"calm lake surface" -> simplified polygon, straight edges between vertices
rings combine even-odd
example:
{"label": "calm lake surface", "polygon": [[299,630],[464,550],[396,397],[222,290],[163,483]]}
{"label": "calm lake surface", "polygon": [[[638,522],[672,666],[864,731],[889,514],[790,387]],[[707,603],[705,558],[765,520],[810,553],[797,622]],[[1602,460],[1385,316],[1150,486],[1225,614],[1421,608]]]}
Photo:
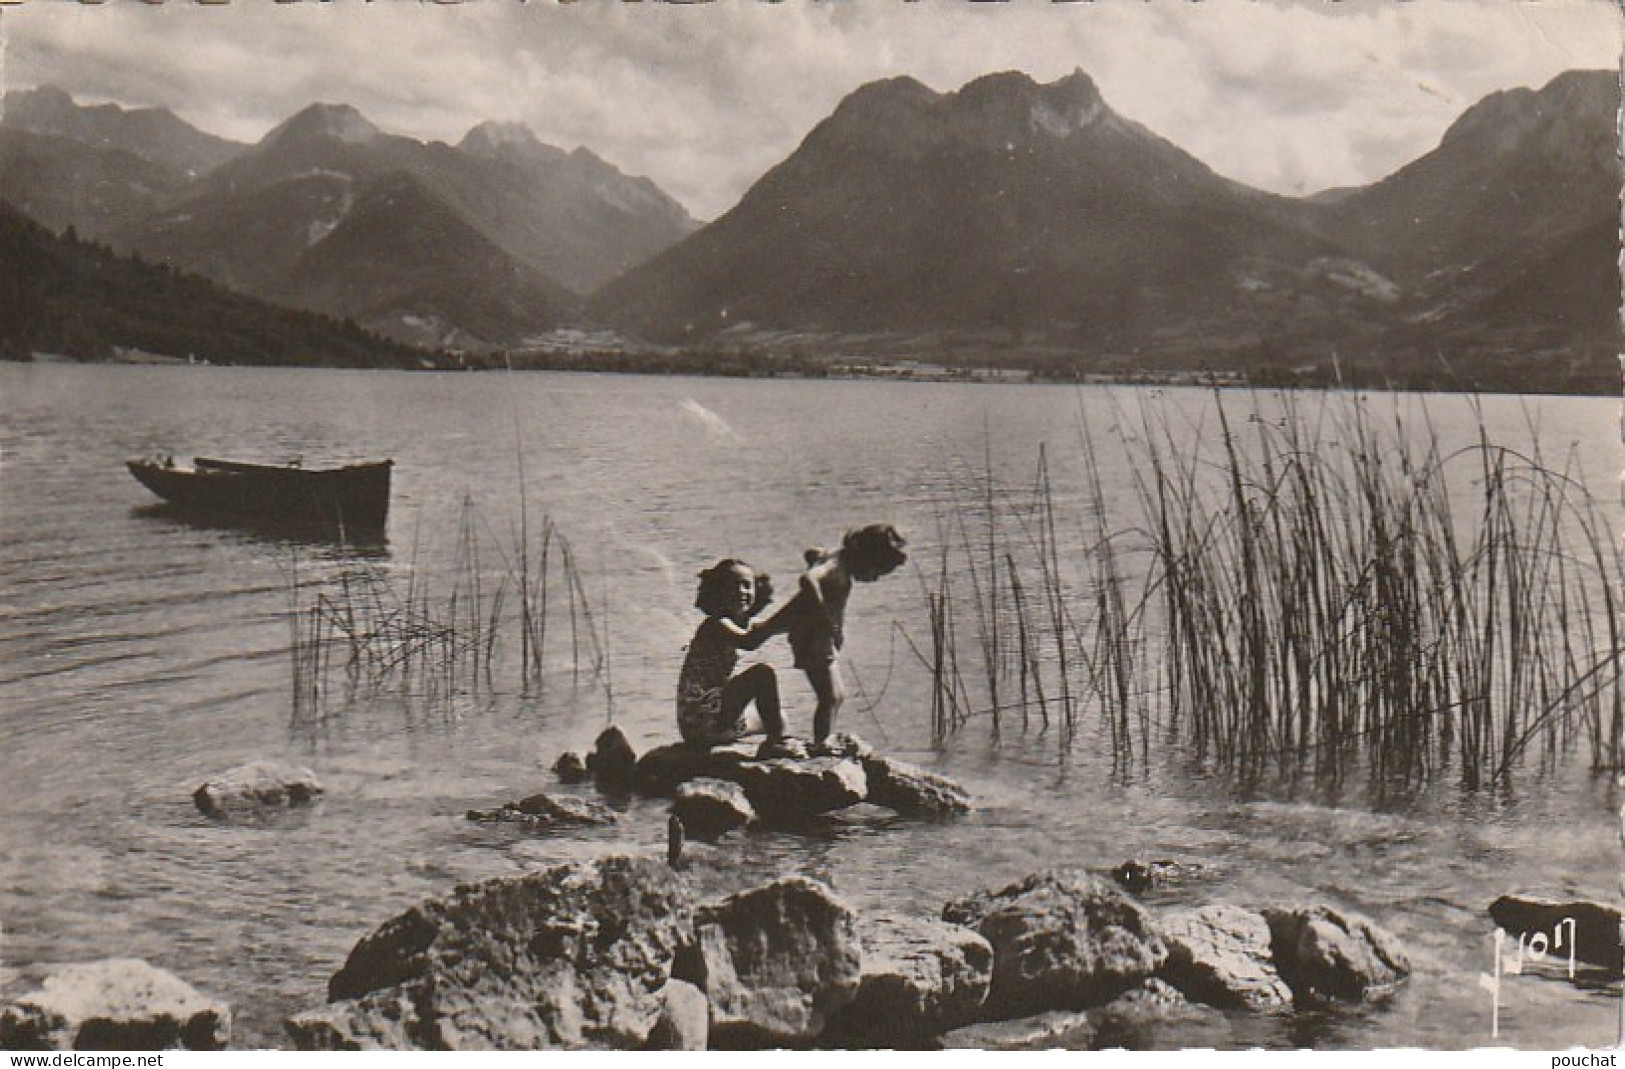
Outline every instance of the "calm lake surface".
{"label": "calm lake surface", "polygon": [[[531,373],[469,375],[0,364],[0,981],[33,964],[122,956],[144,957],[234,1005],[239,1046],[284,1046],[283,1017],[324,1000],[326,981],[359,937],[403,908],[461,882],[608,851],[663,851],[663,806],[637,802],[613,830],[534,838],[465,821],[464,812],[557,786],[547,769],[563,749],[583,750],[611,718],[641,749],[675,737],[671,690],[691,631],[694,573],[723,555],[746,558],[791,590],[805,546],[836,543],[845,527],[891,521],[910,537],[913,562],[897,575],[855,591],[848,619],[851,697],[840,724],[886,751],[954,775],[978,796],[977,812],[945,825],[860,815],[811,834],[755,834],[729,847],[763,872],[800,871],[828,881],[855,904],[936,913],[946,899],[1057,864],[1107,869],[1130,857],[1174,857],[1212,865],[1212,875],[1163,901],[1329,902],[1366,912],[1404,940],[1418,971],[1394,1004],[1361,1012],[1227,1021],[1229,1043],[1340,1048],[1489,1044],[1489,997],[1475,982],[1491,965],[1490,899],[1509,890],[1617,899],[1616,791],[1581,749],[1549,775],[1527,770],[1509,792],[1465,794],[1452,783],[1378,799],[1354,776],[1342,790],[1305,782],[1243,787],[1171,748],[1115,776],[1099,732],[1023,731],[1008,715],[997,737],[982,720],[934,741],[926,677],[907,644],[926,635],[923,590],[956,511],[975,499],[989,466],[1012,487],[1030,486],[1042,446],[1062,504],[1081,486],[1079,434],[1119,435],[1150,410],[1196,426],[1212,415],[1213,395],[1199,390],[656,378]],[[529,525],[547,515],[571,545],[610,681],[570,672],[568,617],[554,618],[545,683],[528,694],[500,682],[475,694],[330,696],[322,718],[294,717],[288,617],[293,582],[320,584],[360,567],[401,580],[446,574],[468,528],[489,547],[513,546],[522,488]],[[122,461],[155,452],[324,463],[389,455],[397,464],[388,547],[372,556],[179,522],[158,512]],[[1492,439],[1574,456],[1592,490],[1617,512],[1618,406],[1616,399],[1481,398]],[[214,823],[197,814],[189,794],[207,775],[258,757],[309,764],[329,787],[321,806],[266,828]],[[1547,1048],[1613,1043],[1618,997],[1526,975],[1507,979],[1501,998],[1502,1043]],[[1312,404],[1425,407],[1442,438],[1471,441],[1479,420],[1463,397],[1318,397]],[[780,669],[793,730],[809,731],[812,697],[781,644],[763,654]],[[1223,400],[1232,419],[1274,417],[1279,399],[1234,392]],[[1133,471],[1104,464],[1104,498],[1133,501]],[[503,570],[499,547],[482,550],[491,579]]]}

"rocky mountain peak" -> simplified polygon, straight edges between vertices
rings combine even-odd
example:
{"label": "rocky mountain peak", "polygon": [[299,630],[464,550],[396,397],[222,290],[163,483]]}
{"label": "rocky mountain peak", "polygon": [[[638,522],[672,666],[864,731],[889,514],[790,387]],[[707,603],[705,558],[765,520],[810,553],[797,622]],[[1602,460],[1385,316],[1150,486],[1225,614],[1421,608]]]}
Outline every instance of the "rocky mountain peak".
{"label": "rocky mountain peak", "polygon": [[381,139],[386,135],[351,105],[318,103],[309,106],[294,115],[269,133],[261,144],[309,139],[332,140],[354,145],[368,144]]}

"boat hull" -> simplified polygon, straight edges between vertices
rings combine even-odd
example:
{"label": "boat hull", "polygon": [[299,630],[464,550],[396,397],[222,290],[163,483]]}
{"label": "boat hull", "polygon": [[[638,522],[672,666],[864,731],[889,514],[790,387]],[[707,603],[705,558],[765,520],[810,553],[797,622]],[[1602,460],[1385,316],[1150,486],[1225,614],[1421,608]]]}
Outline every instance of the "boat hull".
{"label": "boat hull", "polygon": [[386,525],[390,496],[392,461],[321,470],[257,465],[198,458],[193,468],[181,468],[149,461],[131,461],[126,465],[137,480],[177,510],[211,519],[320,525],[352,532],[381,532]]}

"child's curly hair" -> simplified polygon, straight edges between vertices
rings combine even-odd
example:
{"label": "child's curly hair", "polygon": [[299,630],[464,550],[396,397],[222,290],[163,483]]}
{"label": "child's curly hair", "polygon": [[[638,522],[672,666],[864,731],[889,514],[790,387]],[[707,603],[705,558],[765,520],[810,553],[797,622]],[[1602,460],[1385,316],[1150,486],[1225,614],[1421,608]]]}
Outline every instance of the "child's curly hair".
{"label": "child's curly hair", "polygon": [[848,531],[842,541],[842,552],[851,568],[875,575],[887,575],[907,561],[906,540],[891,524],[873,524],[861,528]]}
{"label": "child's curly hair", "polygon": [[731,599],[734,592],[733,573],[735,568],[742,567],[752,571],[755,583],[755,596],[748,615],[759,614],[773,599],[773,590],[768,573],[757,571],[745,561],[727,557],[698,574],[699,581],[694,605],[708,616],[726,615],[731,607]]}

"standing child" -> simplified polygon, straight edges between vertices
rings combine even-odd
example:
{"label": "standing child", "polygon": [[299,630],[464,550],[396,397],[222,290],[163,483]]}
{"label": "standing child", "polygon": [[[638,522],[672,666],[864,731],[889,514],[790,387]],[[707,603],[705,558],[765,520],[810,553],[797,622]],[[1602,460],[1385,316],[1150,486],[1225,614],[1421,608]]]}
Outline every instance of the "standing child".
{"label": "standing child", "polygon": [[799,593],[762,628],[768,631],[787,630],[795,665],[804,671],[817,699],[813,733],[815,748],[826,744],[845,696],[837,655],[844,643],[844,613],[853,582],[872,582],[892,572],[906,561],[905,540],[891,525],[876,524],[847,532],[838,551],[808,550],[807,569],[801,577]]}
{"label": "standing child", "polygon": [[745,711],[754,703],[765,737],[761,752],[767,756],[794,756],[785,737],[776,676],[771,666],[758,663],[735,675],[739,651],[756,649],[776,632],[765,622],[752,625],[751,620],[772,598],[769,576],[756,573],[747,563],[727,558],[701,573],[695,604],[706,616],[691,640],[679,679],[677,694],[677,718],[683,740],[706,747],[728,744],[752,732],[753,726]]}

